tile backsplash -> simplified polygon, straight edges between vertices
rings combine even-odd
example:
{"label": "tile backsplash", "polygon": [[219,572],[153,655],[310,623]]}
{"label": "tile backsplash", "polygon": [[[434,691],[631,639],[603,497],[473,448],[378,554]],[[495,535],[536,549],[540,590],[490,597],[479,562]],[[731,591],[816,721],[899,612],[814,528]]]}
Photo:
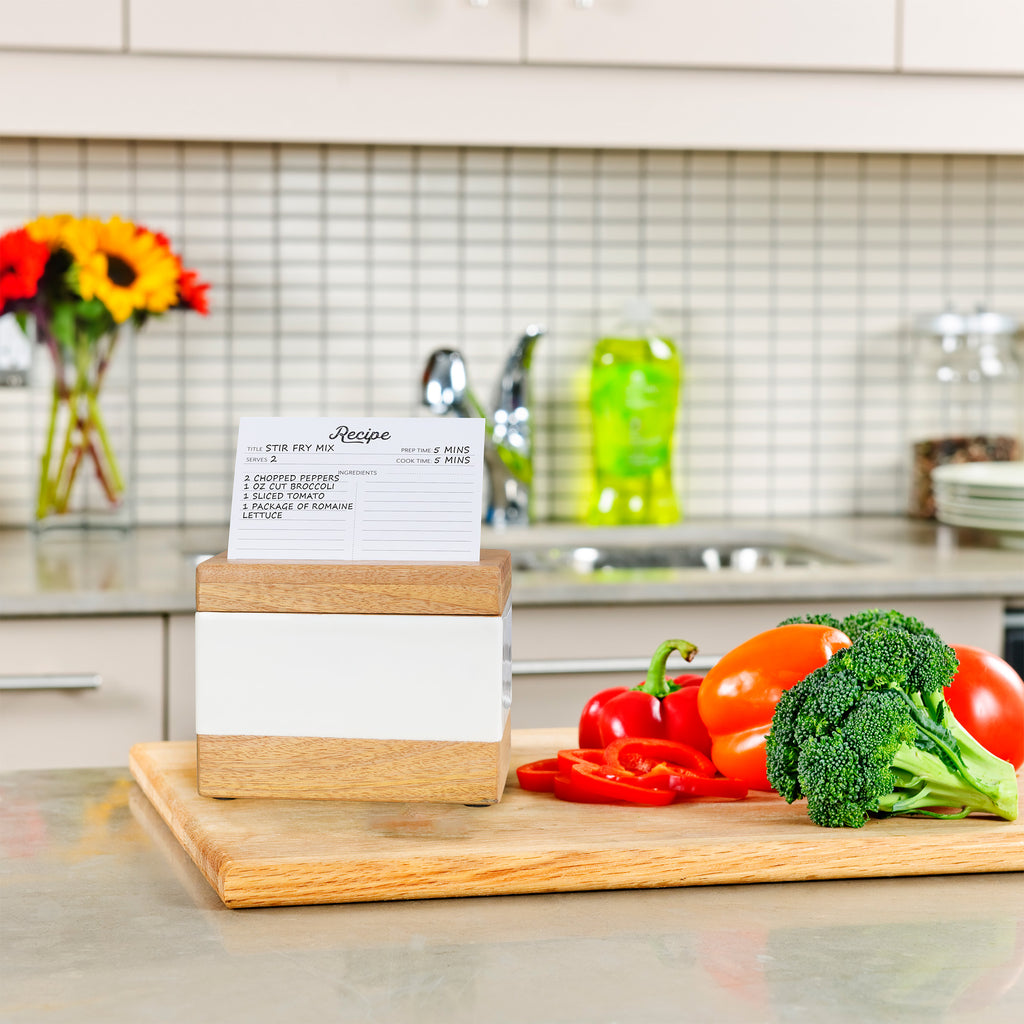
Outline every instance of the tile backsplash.
{"label": "tile backsplash", "polygon": [[[211,316],[170,316],[151,324],[117,354],[135,400],[134,517],[141,525],[226,523],[239,415],[420,415],[419,378],[429,352],[440,346],[463,350],[474,389],[489,400],[503,357],[525,324],[542,321],[549,330],[534,354],[537,518],[573,519],[584,504],[590,471],[585,398],[590,347],[626,299],[645,294],[684,355],[686,380],[676,438],[676,479],[687,517],[900,513],[907,502],[909,324],[919,315],[978,304],[1024,316],[1024,157],[993,157],[489,149],[64,141],[0,138],[0,230],[42,213],[122,214],[168,234],[187,262],[213,283]],[[47,410],[49,370],[39,348],[29,388],[0,388],[0,525],[27,523]]]}

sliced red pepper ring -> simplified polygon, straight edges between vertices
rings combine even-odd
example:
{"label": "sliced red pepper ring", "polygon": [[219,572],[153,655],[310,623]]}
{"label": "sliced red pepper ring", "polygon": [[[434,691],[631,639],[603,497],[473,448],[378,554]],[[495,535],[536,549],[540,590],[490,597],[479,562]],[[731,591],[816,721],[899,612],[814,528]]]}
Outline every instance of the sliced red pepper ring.
{"label": "sliced red pepper ring", "polygon": [[678,765],[672,765],[664,762],[653,766],[650,771],[636,777],[637,783],[649,788],[671,790],[670,779],[677,776],[690,775],[696,778],[705,778],[706,776],[696,774]]}
{"label": "sliced red pepper ring", "polygon": [[523,790],[535,792],[552,792],[554,788],[554,780],[559,771],[559,763],[557,758],[547,758],[524,764],[516,769],[516,774],[519,785]]}
{"label": "sliced red pepper ring", "polygon": [[[656,769],[646,775],[641,775],[637,780],[637,784],[649,786],[654,790],[667,790],[681,797],[718,797],[724,800],[741,800],[750,792],[745,782],[737,778],[711,778],[686,771],[660,771]],[[664,764],[658,768],[667,768]]]}
{"label": "sliced red pepper ring", "polygon": [[557,751],[557,760],[559,771],[567,776],[570,772],[572,764],[577,763],[605,764],[605,753],[603,748],[576,748],[574,749],[565,749]]}
{"label": "sliced red pepper ring", "polygon": [[580,762],[573,765],[570,774],[570,780],[584,793],[609,799],[653,806],[664,806],[673,802],[676,794],[670,790],[652,789],[639,784],[631,773],[614,770],[604,766]]}
{"label": "sliced red pepper ring", "polygon": [[676,765],[685,770],[708,777],[714,777],[716,771],[712,761],[698,750],[686,744],[667,740],[625,737],[610,744],[605,748],[605,758],[609,767],[619,770],[631,771],[640,774],[650,773],[660,763]]}
{"label": "sliced red pepper ring", "polygon": [[618,804],[622,801],[586,791],[579,784],[571,775],[561,774],[555,776],[553,792],[557,799],[570,802],[600,804]]}
{"label": "sliced red pepper ring", "polygon": [[694,797],[713,797],[735,799],[744,799],[748,794],[748,786],[740,780],[722,777],[710,778],[688,773],[662,775],[667,780],[670,791],[681,796]]}

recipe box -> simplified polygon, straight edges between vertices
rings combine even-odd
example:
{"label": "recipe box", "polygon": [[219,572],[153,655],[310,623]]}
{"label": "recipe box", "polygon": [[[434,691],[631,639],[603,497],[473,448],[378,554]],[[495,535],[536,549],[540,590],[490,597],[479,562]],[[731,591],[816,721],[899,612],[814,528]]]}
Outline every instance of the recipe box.
{"label": "recipe box", "polygon": [[198,789],[203,796],[437,802],[492,804],[501,799],[510,757],[511,654],[510,625],[511,556],[507,551],[484,549],[477,563],[322,562],[230,560],[222,553],[199,564],[196,573],[196,708]]}

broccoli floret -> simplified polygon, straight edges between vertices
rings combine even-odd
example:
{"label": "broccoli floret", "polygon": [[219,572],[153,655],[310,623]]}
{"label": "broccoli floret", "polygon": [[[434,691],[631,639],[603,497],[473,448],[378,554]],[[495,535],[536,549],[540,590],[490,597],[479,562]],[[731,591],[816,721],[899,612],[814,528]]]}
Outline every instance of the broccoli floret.
{"label": "broccoli floret", "polygon": [[928,630],[914,634],[902,628],[876,624],[795,686],[783,692],[775,710],[767,743],[767,766],[769,783],[790,803],[806,797],[809,816],[816,824],[828,827],[862,827],[870,816],[918,814],[939,818],[959,818],[978,811],[1014,821],[1018,804],[1017,781],[1013,766],[989,753],[963,729],[943,700],[943,688],[950,683],[957,669],[956,653]]}
{"label": "broccoli floret", "polygon": [[879,626],[898,628],[915,635],[928,635],[936,639],[940,639],[938,634],[918,619],[895,610],[870,609],[854,613],[841,620],[828,613],[818,613],[789,617],[778,624],[806,623],[830,626],[841,631],[853,640]]}
{"label": "broccoli floret", "polygon": [[841,631],[842,627],[840,621],[832,615],[825,613],[820,614],[810,614],[802,616],[793,616],[783,620],[778,625],[780,626],[792,624],[804,624],[825,625]]}
{"label": "broccoli floret", "polygon": [[895,610],[884,611],[877,609],[870,609],[846,616],[838,626],[852,641],[878,627],[896,628],[915,635],[927,635],[939,641],[939,635],[918,619]]}

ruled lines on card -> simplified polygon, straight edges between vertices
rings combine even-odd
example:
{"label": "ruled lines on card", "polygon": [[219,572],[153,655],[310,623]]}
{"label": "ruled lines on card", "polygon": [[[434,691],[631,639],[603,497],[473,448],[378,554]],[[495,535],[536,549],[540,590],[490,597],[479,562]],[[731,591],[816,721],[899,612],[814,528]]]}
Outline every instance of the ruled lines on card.
{"label": "ruled lines on card", "polygon": [[460,557],[467,544],[473,544],[474,529],[471,523],[480,519],[480,493],[470,478],[461,481],[432,483],[414,480],[362,484],[357,518],[359,542],[353,557],[368,559],[381,557],[383,551],[403,552],[411,559],[425,559],[437,557]]}

